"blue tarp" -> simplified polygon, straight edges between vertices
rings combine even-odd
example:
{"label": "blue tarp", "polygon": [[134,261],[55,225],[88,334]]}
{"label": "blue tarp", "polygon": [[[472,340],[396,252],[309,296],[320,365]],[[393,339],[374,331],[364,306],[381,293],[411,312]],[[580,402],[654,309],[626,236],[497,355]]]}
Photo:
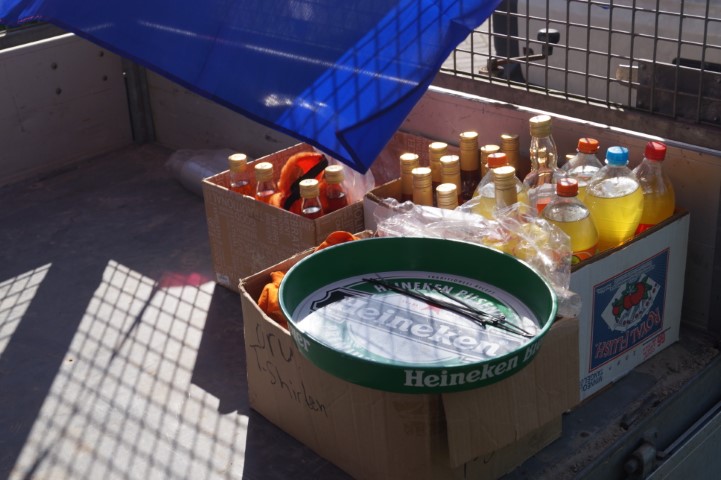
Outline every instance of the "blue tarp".
{"label": "blue tarp", "polygon": [[450,52],[490,15],[499,0],[0,0],[0,22],[10,26],[37,19],[53,23],[134,61],[248,117],[315,146],[361,172],[365,172],[417,102]]}

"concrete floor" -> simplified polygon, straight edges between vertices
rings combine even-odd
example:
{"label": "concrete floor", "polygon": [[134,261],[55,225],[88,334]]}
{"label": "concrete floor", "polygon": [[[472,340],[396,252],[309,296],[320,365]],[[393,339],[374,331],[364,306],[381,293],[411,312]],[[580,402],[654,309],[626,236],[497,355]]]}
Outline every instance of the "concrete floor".
{"label": "concrete floor", "polygon": [[[171,151],[155,144],[128,147],[27,182],[0,188],[0,451],[0,479],[120,479],[345,479],[344,473],[275,427],[248,406],[242,314],[238,295],[214,284],[202,198],[183,188],[163,166]],[[716,341],[705,335],[682,328],[681,340],[645,363],[615,385],[563,417],[563,437],[508,475],[508,479],[577,478],[580,471],[610,454],[606,449],[629,434],[629,412],[637,424],[685,386],[719,353]],[[633,449],[637,438],[628,437]]]}
{"label": "concrete floor", "polygon": [[248,407],[241,308],[238,295],[214,284],[202,198],[190,193],[169,176],[163,165],[171,152],[157,145],[129,147],[38,179],[0,189],[0,434],[0,478],[21,479],[288,479],[340,479],[346,475],[264,419]]}

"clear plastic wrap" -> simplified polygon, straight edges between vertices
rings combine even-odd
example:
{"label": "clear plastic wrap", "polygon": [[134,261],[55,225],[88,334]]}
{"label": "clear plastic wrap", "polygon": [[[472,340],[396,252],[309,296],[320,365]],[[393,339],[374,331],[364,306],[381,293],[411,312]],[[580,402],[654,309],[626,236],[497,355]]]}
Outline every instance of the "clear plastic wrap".
{"label": "clear plastic wrap", "polygon": [[468,202],[454,211],[416,205],[411,202],[400,203],[393,199],[385,199],[375,213],[378,236],[432,237],[458,240],[477,243],[514,256],[527,263],[550,283],[557,295],[559,303],[558,314],[567,317],[579,316],[582,301],[577,294],[569,290],[572,258],[569,237],[561,230],[544,219],[533,214],[534,210],[521,202],[496,212],[496,218],[492,220],[470,212],[473,202]]}
{"label": "clear plastic wrap", "polygon": [[364,174],[359,173],[347,165],[341,162],[330,155],[314,147],[315,151],[324,155],[327,159],[329,165],[340,165],[344,167],[344,176],[343,187],[345,188],[349,203],[354,203],[363,199],[366,193],[376,187],[374,174],[369,170]]}

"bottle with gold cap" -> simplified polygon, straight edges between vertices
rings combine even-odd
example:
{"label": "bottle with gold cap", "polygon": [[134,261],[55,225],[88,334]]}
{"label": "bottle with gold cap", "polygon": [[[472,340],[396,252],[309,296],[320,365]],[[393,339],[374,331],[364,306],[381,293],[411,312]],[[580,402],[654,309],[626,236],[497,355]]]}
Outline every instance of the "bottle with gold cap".
{"label": "bottle with gold cap", "polygon": [[456,185],[452,183],[443,183],[436,187],[437,208],[453,210],[458,207],[458,194]]}
{"label": "bottle with gold cap", "polygon": [[488,167],[488,163],[487,159],[490,154],[496,153],[500,152],[500,146],[492,144],[482,146],[480,149],[481,157],[481,174],[483,179],[487,175],[489,170]]}
{"label": "bottle with gold cap", "polygon": [[272,163],[268,162],[260,162],[255,165],[254,170],[256,181],[255,199],[268,204],[271,198],[277,191],[277,185],[274,179],[274,167]]}
{"label": "bottle with gold cap", "polygon": [[601,169],[603,165],[596,156],[596,153],[599,149],[599,143],[596,139],[590,138],[582,138],[578,140],[577,150],[577,154],[573,156],[563,165],[562,170],[566,171],[568,176],[577,180],[578,184],[578,199],[583,202],[585,199],[585,191],[588,183],[596,172]]}
{"label": "bottle with gold cap", "polygon": [[508,165],[513,166],[516,170],[516,176],[522,178],[530,171],[530,165],[528,160],[522,161],[520,154],[520,146],[519,135],[515,133],[504,133],[500,135],[501,142],[500,147],[500,151],[506,154],[508,161]]}
{"label": "bottle with gold cap", "polygon": [[229,185],[229,189],[234,192],[253,197],[255,194],[255,187],[251,173],[251,171],[247,164],[247,155],[240,153],[236,153],[228,156],[229,175],[228,173]]}
{"label": "bottle with gold cap", "polygon": [[518,195],[517,197],[515,169],[511,166],[504,166],[492,169],[494,179],[495,193],[495,200],[496,202],[495,209],[502,209],[510,206],[518,202]]}
{"label": "bottle with gold cap", "polygon": [[401,202],[412,201],[413,195],[413,179],[412,170],[419,166],[419,155],[412,153],[405,153],[400,156],[401,186]]}
{"label": "bottle with gold cap", "polygon": [[531,163],[531,170],[522,182],[528,187],[529,198],[532,207],[536,208],[539,214],[555,195],[555,184],[559,178],[563,178],[567,174],[557,166],[557,148],[551,133],[551,117],[547,115],[539,115],[531,118],[529,122],[530,126],[531,140],[529,151]]}
{"label": "bottle with gold cap", "polygon": [[480,152],[478,142],[478,133],[474,131],[468,131],[460,134],[460,141],[459,145],[460,155],[460,164],[461,186],[460,199],[464,202],[472,198],[474,192],[480,180]]}
{"label": "bottle with gold cap", "polygon": [[433,192],[441,182],[441,169],[440,158],[447,154],[447,143],[443,142],[433,142],[429,144],[429,164],[432,174],[432,184]]}
{"label": "bottle with gold cap", "polygon": [[417,167],[412,170],[413,182],[413,203],[417,205],[429,206],[433,206],[432,174],[431,167]]}
{"label": "bottle with gold cap", "polygon": [[[507,157],[505,153],[498,152],[490,154],[487,158],[489,170],[487,174],[482,179],[474,194],[477,198],[478,202],[472,209],[473,212],[481,215],[492,220],[493,211],[496,205],[495,194],[495,170],[501,167],[508,166]],[[525,186],[516,176],[515,178],[517,201],[528,203],[527,191]]]}
{"label": "bottle with gold cap", "polygon": [[460,163],[460,159],[458,155],[445,155],[440,159],[441,167],[441,183],[452,183],[456,185],[459,198],[457,202],[462,203],[461,192],[462,194]]}
{"label": "bottle with gold cap", "polygon": [[311,219],[315,219],[320,217],[324,214],[319,195],[319,183],[317,179],[305,179],[299,182],[299,187],[301,199],[301,215],[306,218]]}
{"label": "bottle with gold cap", "polygon": [[348,198],[343,184],[344,178],[344,168],[340,165],[330,165],[324,169],[324,179],[325,185],[323,192],[325,202],[321,202],[325,205],[324,213],[330,213],[340,209],[348,205]]}

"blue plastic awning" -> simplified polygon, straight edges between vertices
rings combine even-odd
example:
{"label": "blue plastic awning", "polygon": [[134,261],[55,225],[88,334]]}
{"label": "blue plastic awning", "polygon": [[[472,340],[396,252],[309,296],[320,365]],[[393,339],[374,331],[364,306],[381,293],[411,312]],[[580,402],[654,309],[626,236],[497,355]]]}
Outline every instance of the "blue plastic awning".
{"label": "blue plastic awning", "polygon": [[35,20],[50,22],[99,44],[248,117],[318,147],[362,173],[366,171],[427,88],[449,53],[489,16],[501,0],[97,0],[0,0],[0,24],[13,25]]}

